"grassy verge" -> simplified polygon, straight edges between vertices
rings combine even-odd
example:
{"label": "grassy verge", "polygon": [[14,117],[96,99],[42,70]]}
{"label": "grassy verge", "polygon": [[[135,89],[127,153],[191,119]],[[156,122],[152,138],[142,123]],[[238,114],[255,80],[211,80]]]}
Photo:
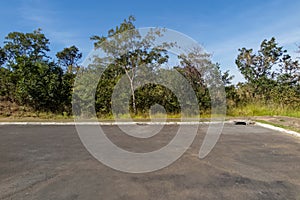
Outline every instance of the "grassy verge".
{"label": "grassy verge", "polygon": [[261,123],[262,123],[271,125],[276,127],[283,128],[288,130],[295,131],[299,133],[300,133],[300,129],[294,127],[288,126],[283,125],[267,121],[263,120],[254,120]]}
{"label": "grassy verge", "polygon": [[[244,106],[232,107],[227,110],[227,118],[236,117],[244,117],[267,116],[283,116],[300,118],[300,109],[282,108],[280,106],[272,105],[267,106],[262,104],[257,103],[255,104],[248,104]],[[72,121],[74,120],[73,116],[70,116],[65,113],[61,114],[57,114],[44,112],[34,112],[29,110],[23,109],[19,109],[19,111],[10,112],[9,115],[4,113],[0,116],[0,121]],[[142,114],[140,113],[134,116],[127,114],[119,116],[117,118],[126,120],[131,118],[136,121],[151,121],[149,114]],[[157,113],[157,114],[150,116],[155,119],[162,119],[166,117],[167,121],[179,121],[182,115],[178,114],[168,114],[166,115]],[[98,121],[114,121],[114,115],[102,115],[98,117]],[[200,118],[204,120],[208,120],[211,116],[209,112],[204,114],[201,114]],[[198,118],[194,116],[190,116],[191,119]]]}
{"label": "grassy verge", "polygon": [[242,107],[229,108],[227,114],[229,116],[235,117],[239,117],[244,116],[244,117],[257,116],[284,116],[300,118],[300,109],[282,108],[278,106],[272,105],[269,106],[257,104],[249,104]]}
{"label": "grassy verge", "polygon": [[[74,121],[74,117],[72,116],[55,114],[51,113],[41,113],[27,112],[20,115],[21,114],[16,115],[6,116],[0,116],[0,122],[50,122],[54,121],[63,122],[70,122]],[[146,114],[131,115],[129,114],[119,115],[118,118],[119,120],[128,121],[129,119],[135,121],[143,121],[141,122],[150,121],[152,119],[155,121],[163,121],[165,120],[169,122],[175,121],[173,122],[181,121],[181,114],[168,114],[166,115],[158,113],[150,116]],[[184,117],[184,119],[188,119],[190,121],[198,121],[200,118],[200,121],[210,121],[211,115],[209,114],[203,114],[200,116],[192,116]],[[99,121],[104,122],[110,122],[115,121],[115,119],[113,115],[102,115],[97,118],[98,122]],[[94,121],[96,118],[91,118],[91,121]],[[217,117],[219,116],[214,116]]]}

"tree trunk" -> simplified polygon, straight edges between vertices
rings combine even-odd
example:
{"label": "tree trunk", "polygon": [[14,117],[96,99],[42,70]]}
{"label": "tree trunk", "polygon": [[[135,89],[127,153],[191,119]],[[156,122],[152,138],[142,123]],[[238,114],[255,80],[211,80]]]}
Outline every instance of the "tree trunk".
{"label": "tree trunk", "polygon": [[[135,93],[133,81],[134,81],[134,75],[131,77],[126,69],[125,68],[125,72],[130,82],[131,91],[132,99],[132,105],[133,111],[136,116],[137,113],[136,104]],[[133,71],[132,73],[134,74]]]}
{"label": "tree trunk", "polygon": [[136,103],[135,97],[135,93],[133,85],[133,82],[134,81],[130,80],[131,88],[132,99],[132,103],[133,111],[135,115],[137,114]]}

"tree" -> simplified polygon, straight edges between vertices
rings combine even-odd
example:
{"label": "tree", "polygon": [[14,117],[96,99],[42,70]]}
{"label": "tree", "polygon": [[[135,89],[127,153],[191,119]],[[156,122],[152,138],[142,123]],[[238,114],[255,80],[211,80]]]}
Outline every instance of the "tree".
{"label": "tree", "polygon": [[222,74],[222,80],[225,86],[229,86],[232,85],[232,81],[234,77],[234,75],[230,75],[230,71],[228,70],[223,73]]}
{"label": "tree", "polygon": [[265,40],[261,43],[260,48],[257,54],[253,53],[253,49],[247,49],[245,48],[239,49],[239,54],[236,60],[236,64],[238,68],[248,83],[254,88],[253,97],[260,97],[268,99],[269,97],[269,89],[277,83],[274,81],[275,75],[274,69],[276,65],[280,62],[283,56],[286,52],[286,50],[283,50],[283,47],[279,47],[275,40],[275,38],[271,38],[269,41]]}
{"label": "tree", "polygon": [[290,55],[286,54],[287,55],[284,55],[279,64],[279,68],[277,74],[277,80],[278,84],[272,89],[274,90],[273,95],[276,102],[282,107],[289,105],[290,107],[295,106],[299,106],[300,100],[299,84],[300,82],[300,68],[299,61],[297,60],[293,60]]}
{"label": "tree", "polygon": [[46,56],[46,52],[49,51],[48,44],[49,46],[49,40],[42,34],[40,29],[33,31],[33,33],[29,33],[13,32],[8,34],[5,38],[4,44],[5,44],[4,48],[3,48],[6,54],[8,63],[7,62],[8,69],[12,71],[11,78],[13,84],[15,88],[15,92],[14,97],[19,103],[23,104],[28,105],[33,98],[29,93],[29,88],[34,87],[33,83],[35,82],[34,78],[37,78],[40,72],[39,70],[39,66],[45,66],[43,65],[38,65],[35,63],[42,62],[47,62],[48,57]]}
{"label": "tree", "polygon": [[141,113],[145,114],[150,108],[156,104],[163,106],[166,111],[166,113],[170,113],[175,114],[180,113],[180,105],[177,98],[173,92],[168,88],[159,84],[149,83],[137,89],[136,93],[137,99],[137,106],[139,113]]}
{"label": "tree", "polygon": [[113,94],[114,86],[116,85],[120,78],[124,73],[124,71],[122,67],[112,64],[103,72],[97,87],[96,98],[95,107],[98,114],[103,116],[112,114],[111,113],[111,98]]}
{"label": "tree", "polygon": [[68,114],[71,114],[72,106],[72,97],[74,80],[76,75],[79,70],[80,67],[78,62],[79,62],[82,57],[82,54],[77,47],[73,45],[73,46],[65,48],[61,51],[57,52],[56,56],[58,60],[58,64],[63,68],[65,72],[62,78],[62,89],[61,98],[65,107],[65,111],[66,110]]}
{"label": "tree", "polygon": [[261,44],[260,49],[256,55],[252,49],[239,49],[240,53],[237,58],[236,63],[241,72],[244,76],[247,82],[244,84],[240,84],[239,91],[241,98],[247,101],[252,100],[252,103],[263,103],[268,105],[273,103],[275,106],[294,108],[295,106],[299,106],[300,95],[297,88],[299,87],[300,75],[300,68],[298,60],[293,60],[286,50],[285,50],[276,43],[275,38],[272,38],[270,41],[264,40]]}
{"label": "tree", "polygon": [[0,67],[6,62],[7,58],[6,54],[4,50],[4,48],[3,50],[0,46]]}
{"label": "tree", "polygon": [[67,73],[75,73],[77,72],[79,67],[78,63],[81,58],[82,58],[82,54],[77,47],[73,45],[73,46],[66,48],[65,48],[60,52],[57,53],[56,56],[58,59],[58,63],[66,69]]}
{"label": "tree", "polygon": [[61,104],[62,74],[63,74],[61,68],[54,63],[49,61],[49,57],[46,52],[50,51],[49,47],[49,41],[43,33],[41,33],[41,28],[30,33],[13,32],[8,34],[5,38],[4,44],[5,42],[4,50],[7,57],[7,66],[10,76],[10,83],[12,91],[14,91],[12,97],[18,104],[29,106],[38,111],[50,111],[54,112],[62,110],[60,106]]}
{"label": "tree", "polygon": [[11,74],[9,70],[4,67],[3,66],[7,59],[5,51],[0,47],[0,80],[0,94],[2,97],[6,97],[9,96],[10,91],[9,87],[10,83],[10,76]]}
{"label": "tree", "polygon": [[278,81],[282,84],[286,84],[292,86],[293,86],[298,83],[299,83],[300,79],[300,66],[298,61],[297,60],[293,60],[290,55],[284,55],[280,64],[279,65],[279,73],[277,73]]}
{"label": "tree", "polygon": [[6,53],[9,62],[9,66],[15,69],[17,69],[19,65],[20,64],[25,61],[35,62],[40,61],[44,59],[48,59],[47,52],[50,51],[49,46],[49,38],[48,40],[42,32],[41,34],[41,29],[37,29],[30,33],[13,32],[8,34],[5,38],[4,44],[5,43],[4,49]]}
{"label": "tree", "polygon": [[[216,64],[211,61],[211,55],[207,53],[201,48],[194,48],[186,55],[180,55],[179,57],[181,66],[177,68],[182,75],[189,81],[198,99],[199,106],[201,111],[205,112],[211,108],[213,103],[217,104],[217,100],[222,107],[224,100],[226,100],[221,97],[226,95],[222,92],[222,87],[224,87],[224,81],[230,81],[231,77],[227,77],[225,74],[222,78],[220,67],[218,63]],[[213,99],[210,97],[214,97]]]}
{"label": "tree", "polygon": [[143,37],[135,27],[133,23],[135,19],[132,15],[128,19],[126,19],[118,26],[114,29],[109,30],[107,36],[95,36],[91,37],[91,40],[95,40],[94,45],[96,49],[102,49],[109,57],[113,59],[114,65],[121,67],[124,71],[130,83],[130,86],[132,98],[132,109],[134,114],[137,114],[135,89],[136,91],[136,80],[137,76],[141,75],[139,70],[140,66],[144,66],[148,67],[150,71],[156,70],[154,69],[163,63],[167,62],[168,58],[166,49],[172,45],[170,44],[164,44],[161,46],[153,46],[156,38],[162,36],[163,30],[157,29],[151,30]]}

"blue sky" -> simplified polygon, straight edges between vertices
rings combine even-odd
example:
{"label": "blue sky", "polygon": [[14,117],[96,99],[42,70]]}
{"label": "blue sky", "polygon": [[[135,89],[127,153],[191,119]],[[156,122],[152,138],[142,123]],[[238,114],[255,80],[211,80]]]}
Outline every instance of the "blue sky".
{"label": "blue sky", "polygon": [[2,1],[0,11],[1,30],[0,35],[0,46],[3,46],[4,37],[10,32],[14,31],[29,32],[40,27],[50,40],[52,56],[58,51],[71,45],[77,45],[85,56],[93,49],[93,43],[88,38],[93,35],[105,35],[109,29],[113,28],[130,15],[135,15],[137,27],[164,27],[184,33],[197,41],[209,52],[213,54],[213,60],[220,63],[223,70],[229,69],[235,76],[234,83],[243,80],[234,63],[238,53],[238,48],[244,47],[257,49],[262,40],[275,36],[279,44],[287,49],[291,55],[296,56],[296,44],[300,44],[300,1],[268,0],[254,0],[250,1],[232,0],[183,1],[171,0],[160,1],[156,0],[148,1],[113,1],[87,0],[83,1],[33,0],[12,0],[8,1]]}

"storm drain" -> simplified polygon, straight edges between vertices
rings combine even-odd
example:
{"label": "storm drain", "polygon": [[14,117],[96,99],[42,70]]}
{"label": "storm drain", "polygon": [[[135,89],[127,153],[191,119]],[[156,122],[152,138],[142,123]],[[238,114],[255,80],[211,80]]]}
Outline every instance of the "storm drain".
{"label": "storm drain", "polygon": [[254,122],[250,120],[234,120],[233,123],[234,121],[234,125],[247,125],[254,124]]}

